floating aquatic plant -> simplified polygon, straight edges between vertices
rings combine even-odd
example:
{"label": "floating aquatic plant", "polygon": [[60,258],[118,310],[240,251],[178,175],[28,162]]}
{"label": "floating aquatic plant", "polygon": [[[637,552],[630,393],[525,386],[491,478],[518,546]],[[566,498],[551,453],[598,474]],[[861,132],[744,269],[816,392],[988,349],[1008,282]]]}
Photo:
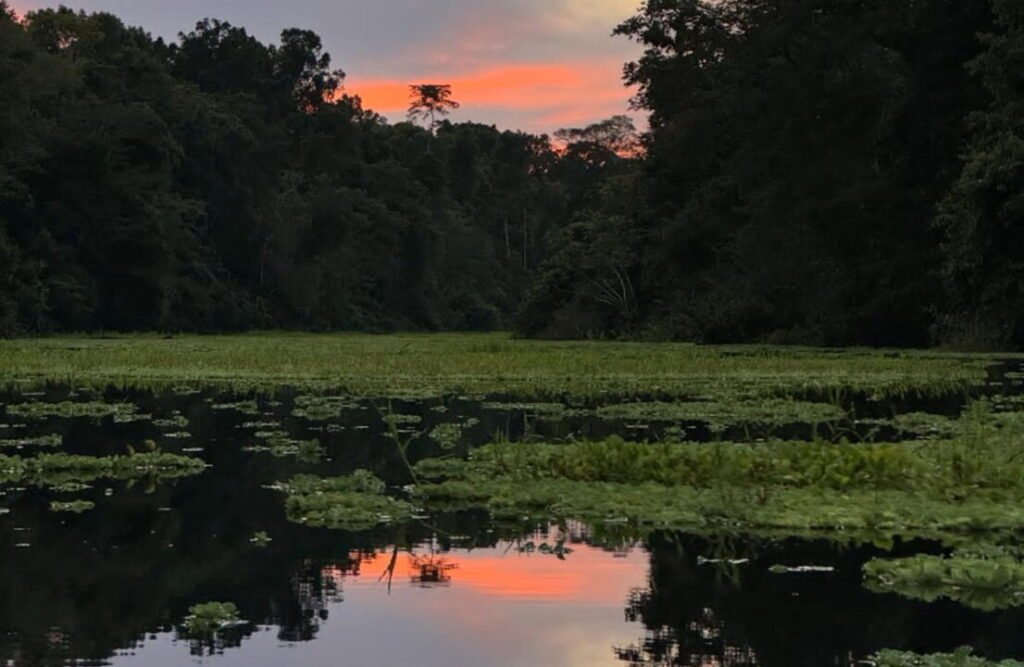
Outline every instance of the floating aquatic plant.
{"label": "floating aquatic plant", "polygon": [[338,396],[304,395],[296,398],[294,403],[295,407],[292,412],[292,416],[307,419],[313,421],[323,421],[340,418],[345,411],[361,408],[360,405],[349,397]]}
{"label": "floating aquatic plant", "polygon": [[668,486],[690,486],[706,488],[725,484],[750,488],[766,484],[787,487],[900,489],[921,463],[913,451],[899,445],[854,445],[817,442],[775,442],[762,445],[737,443],[636,443],[614,437],[604,441],[561,444],[521,443],[496,443],[475,449],[468,460],[425,460],[416,467],[421,477],[510,479],[523,480],[559,479],[588,482],[635,483],[652,482]]}
{"label": "floating aquatic plant", "polygon": [[872,418],[856,420],[858,424],[866,425],[889,426],[903,433],[922,438],[939,438],[951,437],[957,433],[958,425],[957,420],[943,415],[920,412],[900,414],[888,419]]}
{"label": "floating aquatic plant", "polygon": [[311,526],[357,531],[369,529],[382,524],[405,521],[411,518],[413,507],[408,503],[384,495],[385,485],[381,480],[368,471],[360,470],[346,477],[324,478],[312,476],[298,476],[279,487],[286,495],[286,510],[289,520]]}
{"label": "floating aquatic plant", "polygon": [[911,653],[887,650],[874,655],[869,663],[875,667],[1024,667],[1024,663],[1011,660],[997,661],[991,661],[975,656],[971,648],[962,648],[951,654],[922,655]]}
{"label": "floating aquatic plant", "polygon": [[166,418],[154,419],[152,422],[154,426],[161,428],[166,428],[183,429],[189,426],[189,419],[179,413],[175,413],[174,415]]}
{"label": "floating aquatic plant", "polygon": [[525,412],[531,415],[553,418],[565,416],[570,410],[569,406],[562,403],[546,402],[485,402],[480,406],[486,410],[505,412]]}
{"label": "floating aquatic plant", "polygon": [[864,565],[865,583],[869,589],[876,592],[893,592],[909,598],[931,602],[941,598],[947,598],[984,612],[1024,605],[1024,564],[1008,555],[988,558],[955,555],[951,557],[918,555],[910,558],[873,560]]}
{"label": "floating aquatic plant", "polygon": [[126,480],[145,478],[164,480],[194,475],[205,470],[205,464],[202,460],[190,457],[160,452],[132,453],[126,456],[95,457],[65,454],[44,454],[30,458],[0,455],[0,483],[66,488],[70,485],[81,485],[101,479]]}
{"label": "floating aquatic plant", "polygon": [[475,418],[471,418],[461,422],[448,422],[439,424],[429,431],[429,437],[440,445],[442,449],[449,450],[456,448],[461,441],[466,430],[475,426],[480,422]]}
{"label": "floating aquatic plant", "polygon": [[187,635],[194,639],[210,639],[222,629],[241,623],[239,611],[236,605],[232,603],[214,602],[193,605],[189,610],[189,614],[184,620],[184,627]]}
{"label": "floating aquatic plant", "polygon": [[271,544],[273,540],[269,535],[269,534],[263,531],[257,531],[249,540],[252,544],[259,548],[266,548]]}
{"label": "floating aquatic plant", "polygon": [[423,503],[442,503],[447,507],[485,507],[496,516],[530,516],[603,522],[619,520],[651,526],[663,525],[702,531],[710,529],[739,529],[794,534],[802,531],[857,532],[879,536],[910,535],[945,537],[1024,528],[1024,441],[1017,432],[994,426],[984,405],[972,407],[962,418],[957,437],[912,444],[862,444],[815,442],[717,443],[632,443],[618,439],[557,445],[534,443],[496,443],[473,450],[467,459],[432,459],[418,463],[416,495]]}
{"label": "floating aquatic plant", "polygon": [[50,511],[55,512],[80,514],[95,508],[95,503],[91,501],[81,500],[75,500],[73,501],[52,501],[50,504]]}
{"label": "floating aquatic plant", "polygon": [[212,410],[219,411],[233,411],[248,415],[256,415],[260,414],[260,410],[258,404],[255,400],[246,400],[242,401],[223,403],[215,403],[210,406]]}
{"label": "floating aquatic plant", "polygon": [[422,422],[422,416],[413,414],[403,414],[389,411],[384,414],[384,418],[388,423],[399,427],[416,425]]}
{"label": "floating aquatic plant", "polygon": [[748,424],[755,425],[783,426],[793,424],[822,424],[843,419],[847,415],[843,409],[833,404],[769,398],[761,400],[664,402],[647,402],[614,404],[598,408],[596,412],[599,417],[646,422],[666,422],[697,421],[706,423],[712,431],[721,432],[733,426]]}
{"label": "floating aquatic plant", "polygon": [[444,449],[448,450],[453,449],[458,445],[462,437],[463,429],[461,425],[456,423],[443,423],[437,425],[430,431],[429,436]]}
{"label": "floating aquatic plant", "polygon": [[49,434],[38,436],[26,436],[17,438],[5,439],[0,439],[0,449],[9,448],[19,448],[36,447],[53,448],[60,447],[63,443],[63,436],[60,434]]}
{"label": "floating aquatic plant", "polygon": [[243,429],[254,429],[258,430],[279,429],[282,424],[278,421],[271,421],[250,421],[244,422],[237,427]]}
{"label": "floating aquatic plant", "polygon": [[69,419],[74,418],[85,418],[100,419],[106,417],[112,417],[117,421],[126,422],[141,418],[134,404],[121,402],[101,402],[97,401],[83,402],[66,401],[57,403],[50,403],[38,401],[18,404],[8,405],[7,410],[8,415],[28,419],[38,420],[53,417]]}
{"label": "floating aquatic plant", "polygon": [[257,453],[268,453],[277,458],[295,457],[301,461],[312,463],[320,462],[326,454],[326,450],[317,439],[307,440],[301,440],[290,438],[285,433],[279,434],[275,433],[267,438],[265,443],[246,447],[245,451]]}

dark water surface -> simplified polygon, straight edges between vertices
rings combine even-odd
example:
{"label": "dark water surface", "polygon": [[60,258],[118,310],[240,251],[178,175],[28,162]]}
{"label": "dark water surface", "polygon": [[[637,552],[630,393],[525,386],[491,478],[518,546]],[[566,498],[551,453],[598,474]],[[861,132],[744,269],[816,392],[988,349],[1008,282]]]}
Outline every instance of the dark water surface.
{"label": "dark water surface", "polygon": [[[211,465],[203,474],[165,484],[102,482],[75,493],[0,485],[0,556],[0,665],[8,667],[64,665],[174,666],[194,664],[264,666],[652,665],[794,667],[851,666],[883,647],[933,653],[970,644],[989,658],[1024,658],[1024,611],[981,613],[947,601],[928,604],[864,590],[859,568],[869,558],[937,550],[925,543],[848,547],[825,541],[706,538],[659,532],[642,540],[582,525],[498,524],[478,512],[453,513],[360,533],[314,529],[287,521],[282,493],[267,487],[301,473],[335,476],[366,468],[397,487],[411,481],[383,427],[382,411],[416,415],[420,421],[403,428],[425,432],[442,422],[464,426],[457,453],[494,437],[656,437],[661,426],[601,420],[584,414],[545,420],[535,410],[456,399],[415,402],[358,402],[341,407],[337,416],[316,420],[295,415],[297,394],[231,397],[200,393],[113,391],[98,396],[56,387],[38,395],[2,394],[2,404],[95,400],[129,403],[150,418],[120,423],[111,417],[27,419],[0,407],[0,440],[61,433],[65,452],[93,455],[123,454],[151,440],[163,451],[192,453]],[[191,605],[211,601],[234,602],[247,622],[210,641],[184,639],[181,625]],[[295,439],[319,439],[324,457],[245,451],[276,430]],[[79,515],[50,512],[51,500],[94,500],[96,508]],[[439,443],[421,436],[411,449],[413,459],[443,453]],[[933,412],[958,412],[963,396],[927,404]],[[773,574],[769,568],[778,565],[815,566],[809,573]],[[863,402],[859,414],[895,409]],[[265,548],[251,542],[261,531],[273,539]],[[0,453],[33,456],[36,448],[7,449]],[[899,404],[899,411],[921,410],[924,402]],[[701,425],[690,424],[690,434],[709,436]]]}

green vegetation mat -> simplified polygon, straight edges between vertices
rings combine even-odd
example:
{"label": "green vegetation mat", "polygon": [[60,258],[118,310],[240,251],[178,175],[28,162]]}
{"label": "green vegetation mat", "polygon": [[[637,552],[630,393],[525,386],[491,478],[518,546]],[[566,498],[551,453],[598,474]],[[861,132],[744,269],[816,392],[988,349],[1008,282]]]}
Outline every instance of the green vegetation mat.
{"label": "green vegetation mat", "polygon": [[951,557],[923,555],[899,559],[874,559],[864,566],[865,582],[870,590],[883,593],[891,592],[913,599],[929,602],[945,598],[982,611],[994,611],[1024,604],[1024,567],[1018,558],[999,550],[988,553],[979,553],[974,548],[964,553],[959,552]]}
{"label": "green vegetation mat", "polygon": [[203,639],[212,637],[222,628],[241,622],[239,611],[235,603],[209,602],[192,606],[189,610],[189,614],[184,620],[185,635],[190,638]]}
{"label": "green vegetation mat", "polygon": [[979,533],[1021,530],[1024,524],[1024,443],[1019,422],[1003,419],[979,401],[959,420],[956,437],[918,442],[869,444],[771,441],[764,443],[637,443],[617,439],[563,444],[495,443],[473,450],[467,459],[429,459],[416,465],[416,497],[428,505],[487,508],[495,516],[537,515],[597,522],[613,521],[702,531],[723,529],[798,534],[817,531],[845,537],[855,533],[938,537],[955,544]]}
{"label": "green vegetation mat", "polygon": [[[257,334],[232,336],[185,336],[168,339],[153,335],[106,338],[52,338],[0,341],[0,382],[23,385],[49,382],[146,387],[173,387],[198,383],[236,389],[294,386],[339,389],[358,396],[429,396],[456,393],[532,396],[569,394],[579,398],[608,396],[689,396],[716,400],[810,392],[862,391],[881,396],[915,392],[940,393],[966,389],[984,382],[986,358],[904,352],[853,351],[835,352],[795,348],[738,347],[720,348],[673,344],[520,341],[500,334],[368,335]],[[315,406],[317,413],[332,414],[345,403]]]}
{"label": "green vegetation mat", "polygon": [[876,667],[1024,667],[1024,663],[1011,660],[1007,660],[999,662],[986,660],[982,658],[974,656],[969,649],[962,649],[958,652],[951,654],[921,655],[895,651],[883,651],[874,657],[872,661],[866,664]]}
{"label": "green vegetation mat", "polygon": [[385,486],[383,482],[367,471],[358,471],[350,476],[326,479],[313,476],[297,476],[279,488],[286,494],[286,510],[290,520],[307,525],[353,531],[368,529],[380,524],[405,521],[412,517],[412,505],[384,495]]}
{"label": "green vegetation mat", "polygon": [[30,458],[0,455],[0,484],[17,484],[54,487],[59,487],[71,484],[83,484],[101,479],[126,480],[145,478],[168,479],[190,476],[202,472],[207,466],[201,459],[162,452],[149,452],[118,456],[100,457],[63,454],[44,454]]}

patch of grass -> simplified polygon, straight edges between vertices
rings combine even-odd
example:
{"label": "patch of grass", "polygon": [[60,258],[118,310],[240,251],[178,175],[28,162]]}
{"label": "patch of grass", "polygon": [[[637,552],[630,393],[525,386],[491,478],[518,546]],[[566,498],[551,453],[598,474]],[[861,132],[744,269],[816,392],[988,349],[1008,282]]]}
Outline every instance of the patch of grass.
{"label": "patch of grass", "polygon": [[662,395],[722,398],[859,391],[882,397],[916,392],[945,393],[982,385],[988,358],[923,353],[852,350],[837,354],[798,348],[740,347],[720,348],[691,345],[614,342],[558,342],[513,340],[502,334],[359,335],[253,334],[229,336],[181,336],[168,340],[156,335],[97,338],[49,338],[0,341],[0,383],[37,385],[58,382],[97,386],[172,387],[187,384],[218,386],[239,390],[296,386],[322,390],[344,390],[347,395],[378,397],[505,394],[524,397],[557,396],[593,397]]}
{"label": "patch of grass", "polygon": [[298,476],[279,487],[286,495],[286,510],[289,520],[311,526],[353,531],[368,530],[380,525],[410,520],[413,508],[409,503],[384,496],[385,484],[378,478],[363,469],[348,476],[333,478],[323,478],[312,476]]}

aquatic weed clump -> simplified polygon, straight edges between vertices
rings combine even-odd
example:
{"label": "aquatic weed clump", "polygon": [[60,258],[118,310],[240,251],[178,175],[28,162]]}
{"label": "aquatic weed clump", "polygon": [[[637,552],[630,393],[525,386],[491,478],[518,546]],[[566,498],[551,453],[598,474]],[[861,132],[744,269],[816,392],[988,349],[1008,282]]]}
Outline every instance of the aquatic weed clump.
{"label": "aquatic weed clump", "polygon": [[598,408],[596,412],[599,417],[644,422],[705,422],[712,432],[721,433],[734,426],[784,426],[796,424],[818,425],[842,420],[847,414],[840,406],[831,403],[811,402],[772,398],[755,400],[745,399],[708,401],[619,403]]}
{"label": "aquatic weed clump", "polygon": [[350,397],[342,396],[324,396],[312,394],[314,395],[301,395],[295,398],[292,416],[313,421],[324,421],[340,418],[346,411],[360,409],[360,405]]}
{"label": "aquatic weed clump", "polygon": [[32,420],[40,420],[52,417],[67,419],[79,418],[100,419],[107,417],[111,417],[120,422],[126,422],[149,419],[147,415],[140,414],[135,404],[123,402],[102,402],[98,401],[82,402],[65,401],[56,403],[36,401],[9,405],[6,409],[9,416]]}
{"label": "aquatic weed clump", "polygon": [[417,467],[417,473],[426,478],[470,478],[481,481],[504,478],[523,481],[544,479],[627,484],[655,483],[667,486],[688,486],[703,488],[725,485],[744,487],[761,484],[795,487],[842,489],[856,487],[878,489],[902,488],[920,462],[912,451],[899,445],[855,445],[819,442],[717,443],[636,443],[613,437],[603,441],[560,444],[495,443],[474,449],[467,460],[448,459],[422,461]]}
{"label": "aquatic weed clump", "polygon": [[302,440],[293,438],[284,432],[256,433],[255,435],[263,440],[262,444],[251,445],[244,448],[245,451],[256,453],[267,453],[276,458],[294,457],[301,462],[316,463],[322,460],[326,454],[326,450],[318,439]]}
{"label": "aquatic weed clump", "polygon": [[50,504],[50,511],[54,512],[63,513],[81,514],[95,508],[95,503],[91,501],[81,500],[75,500],[73,501],[52,501]]}
{"label": "aquatic weed clump", "polygon": [[63,443],[63,437],[60,433],[37,436],[28,436],[5,439],[0,439],[0,449],[15,449],[41,447],[44,448],[55,448],[60,447]]}
{"label": "aquatic weed clump", "polygon": [[223,628],[239,624],[241,622],[239,610],[234,603],[210,602],[191,606],[189,613],[184,620],[184,627],[186,635],[193,639],[208,639],[212,637]]}
{"label": "aquatic weed clump", "polygon": [[360,470],[348,476],[331,478],[324,478],[307,475],[297,476],[279,487],[286,495],[286,510],[289,520],[311,526],[354,531],[369,530],[379,525],[405,521],[412,517],[413,509],[411,504],[385,495],[385,483],[368,471]]}
{"label": "aquatic weed clump", "polygon": [[479,420],[475,418],[469,418],[460,422],[446,422],[438,424],[431,429],[428,434],[431,440],[439,444],[442,449],[447,450],[455,449],[462,442],[465,432],[479,424]]}
{"label": "aquatic weed clump", "polygon": [[195,475],[206,469],[206,463],[197,458],[161,452],[145,452],[121,456],[99,457],[64,454],[42,454],[36,457],[27,458],[0,455],[0,483],[64,488],[71,484],[79,485],[101,479],[124,480],[147,478],[158,480],[166,480]]}
{"label": "aquatic weed clump", "polygon": [[867,444],[783,441],[759,443],[642,443],[613,439],[563,444],[495,443],[472,451],[467,459],[435,459],[418,463],[415,496],[425,503],[487,508],[495,515],[530,515],[590,521],[626,521],[649,526],[668,526],[702,531],[723,529],[795,534],[813,532],[844,534],[927,536],[943,539],[1024,528],[1024,441],[1019,430],[994,423],[985,404],[972,407],[957,426],[957,437],[913,443]]}
{"label": "aquatic weed clump", "polygon": [[962,648],[953,653],[947,654],[923,655],[906,652],[887,650],[874,655],[868,664],[878,667],[1024,667],[1024,663],[1012,660],[991,661],[974,655],[971,648]]}
{"label": "aquatic weed clump", "polygon": [[899,559],[874,559],[864,565],[865,583],[869,590],[881,593],[895,593],[908,598],[931,602],[943,597],[982,611],[994,611],[1024,605],[1024,564],[1007,554],[997,554],[986,556],[969,554],[955,554],[951,557],[923,555]]}

